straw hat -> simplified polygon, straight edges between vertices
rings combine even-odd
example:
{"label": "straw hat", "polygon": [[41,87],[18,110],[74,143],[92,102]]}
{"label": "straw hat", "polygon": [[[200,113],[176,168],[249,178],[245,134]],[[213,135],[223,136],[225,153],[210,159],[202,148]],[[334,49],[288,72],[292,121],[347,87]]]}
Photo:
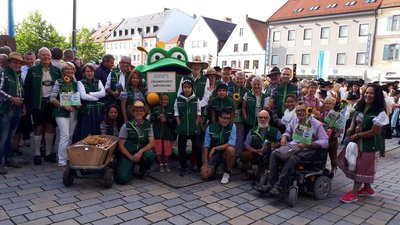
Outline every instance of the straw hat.
{"label": "straw hat", "polygon": [[19,62],[25,62],[23,59],[22,55],[20,53],[16,52],[12,52],[8,57],[8,59],[7,59],[9,63],[11,60],[21,61]]}
{"label": "straw hat", "polygon": [[204,75],[207,76],[213,75],[220,76],[219,72],[218,74],[217,71],[213,68],[208,68],[205,73]]}
{"label": "straw hat", "polygon": [[136,101],[135,101],[132,107],[133,108],[144,108],[145,106],[143,102],[138,100]]}
{"label": "straw hat", "polygon": [[201,64],[201,69],[203,70],[207,68],[208,68],[208,63],[204,62],[203,63],[200,56],[195,56],[192,62],[189,62],[187,63],[188,67],[193,68],[191,67],[195,64]]}

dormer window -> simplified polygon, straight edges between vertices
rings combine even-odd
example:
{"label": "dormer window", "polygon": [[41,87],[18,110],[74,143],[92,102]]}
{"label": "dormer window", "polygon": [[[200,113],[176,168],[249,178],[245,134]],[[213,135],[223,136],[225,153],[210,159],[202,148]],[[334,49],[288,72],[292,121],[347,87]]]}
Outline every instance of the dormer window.
{"label": "dormer window", "polygon": [[377,1],[375,0],[365,0],[365,2],[366,4],[371,3],[375,3]]}
{"label": "dormer window", "polygon": [[347,6],[352,6],[356,4],[356,1],[350,1],[352,2],[348,2],[344,5]]}
{"label": "dormer window", "polygon": [[303,11],[304,8],[299,8],[295,10],[292,12],[298,13],[302,11]]}
{"label": "dormer window", "polygon": [[321,7],[319,6],[314,6],[309,9],[311,11],[317,10]]}
{"label": "dormer window", "polygon": [[331,4],[326,7],[328,8],[336,8],[338,4],[336,3],[332,4]]}

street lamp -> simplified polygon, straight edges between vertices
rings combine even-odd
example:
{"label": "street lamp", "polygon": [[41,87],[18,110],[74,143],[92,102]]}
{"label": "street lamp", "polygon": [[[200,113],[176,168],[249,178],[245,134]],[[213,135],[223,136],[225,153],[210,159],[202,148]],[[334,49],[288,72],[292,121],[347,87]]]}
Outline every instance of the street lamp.
{"label": "street lamp", "polygon": [[72,37],[72,49],[75,53],[77,49],[76,48],[76,0],[73,0],[73,20]]}

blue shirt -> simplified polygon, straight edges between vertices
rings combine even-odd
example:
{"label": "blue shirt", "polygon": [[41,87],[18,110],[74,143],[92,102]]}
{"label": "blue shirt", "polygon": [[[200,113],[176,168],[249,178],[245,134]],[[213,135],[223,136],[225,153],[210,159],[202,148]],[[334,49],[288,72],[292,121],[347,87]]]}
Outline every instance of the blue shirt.
{"label": "blue shirt", "polygon": [[[231,133],[229,137],[228,144],[231,146],[235,146],[236,140],[236,128],[235,124],[232,124]],[[205,135],[205,139],[204,141],[203,148],[210,148],[211,137],[210,136],[209,131],[209,127],[207,127]]]}

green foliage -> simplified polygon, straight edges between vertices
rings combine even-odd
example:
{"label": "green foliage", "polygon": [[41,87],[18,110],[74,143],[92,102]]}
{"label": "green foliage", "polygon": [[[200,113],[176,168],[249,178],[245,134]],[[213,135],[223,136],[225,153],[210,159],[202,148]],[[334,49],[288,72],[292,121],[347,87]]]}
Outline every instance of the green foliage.
{"label": "green foliage", "polygon": [[15,31],[15,37],[17,45],[17,52],[23,53],[28,51],[32,51],[37,53],[41,47],[47,47],[50,49],[54,47],[59,47],[65,49],[67,45],[65,41],[66,38],[58,34],[56,30],[53,25],[44,20],[39,12],[35,11],[30,13],[27,19],[24,19],[21,24],[17,24]]}
{"label": "green foliage", "polygon": [[[76,46],[77,50],[76,55],[81,58],[82,58],[85,63],[93,61],[101,61],[102,57],[105,53],[103,49],[103,44],[94,42],[91,38],[91,33],[88,28],[83,28],[77,32],[76,39]],[[69,38],[69,43],[72,43],[72,34]]]}

